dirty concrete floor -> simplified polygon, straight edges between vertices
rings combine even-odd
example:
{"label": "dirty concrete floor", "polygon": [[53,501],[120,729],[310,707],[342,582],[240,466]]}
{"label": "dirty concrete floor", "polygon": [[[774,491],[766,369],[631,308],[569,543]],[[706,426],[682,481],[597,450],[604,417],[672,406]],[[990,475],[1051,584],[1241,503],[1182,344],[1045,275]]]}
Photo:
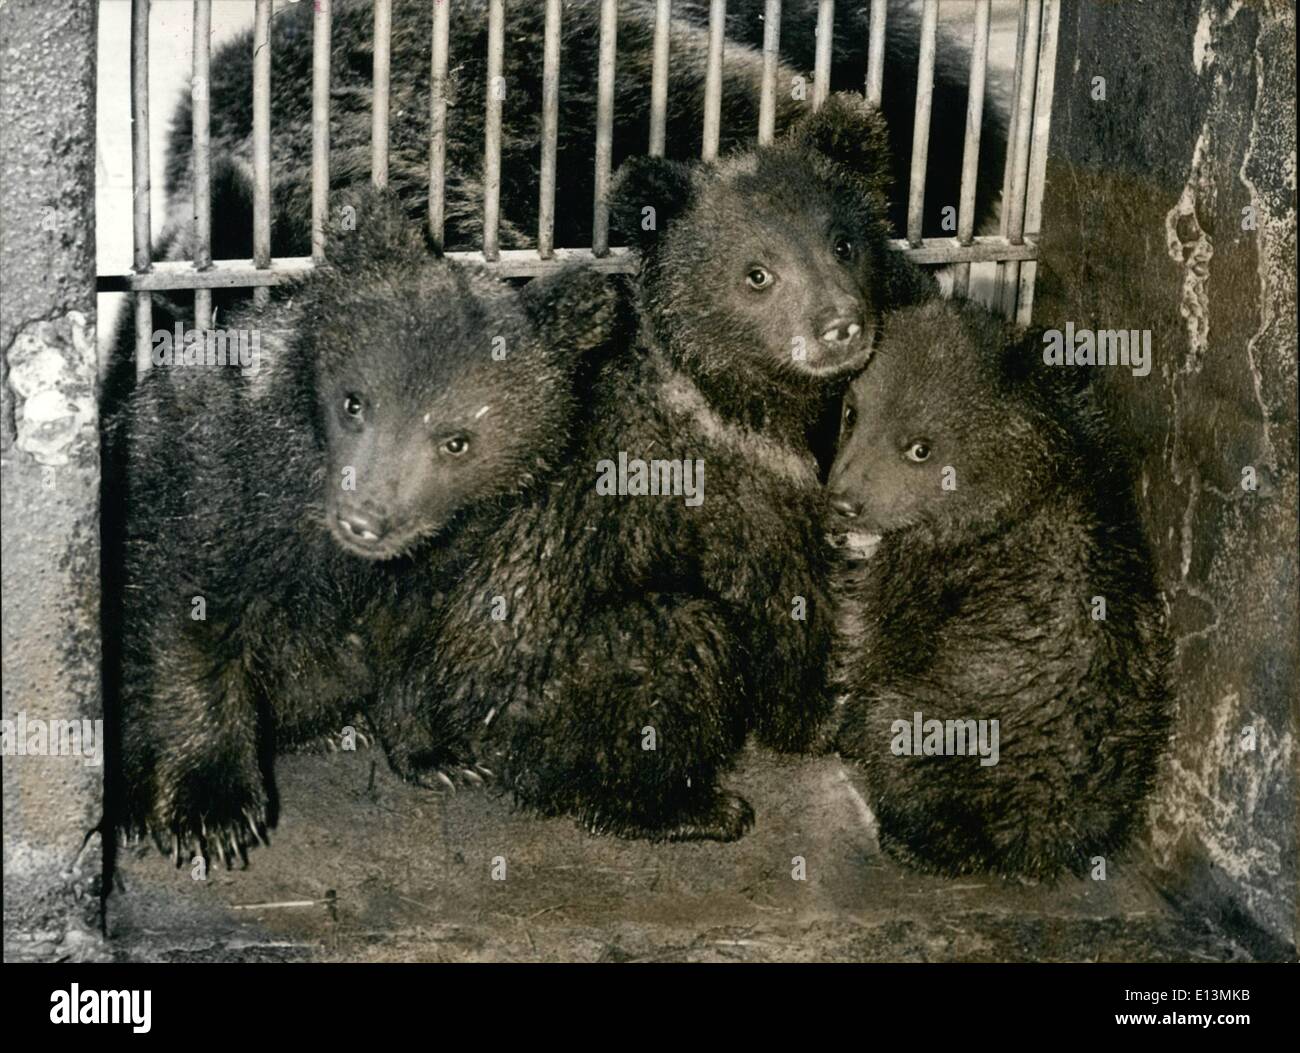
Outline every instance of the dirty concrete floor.
{"label": "dirty concrete floor", "polygon": [[[508,799],[485,791],[443,796],[403,785],[390,774],[378,750],[281,758],[277,768],[283,811],[270,848],[256,849],[247,870],[212,869],[206,881],[193,880],[189,867],[176,870],[151,847],[122,850],[123,890],[109,900],[109,923],[115,954],[124,961],[460,961],[505,960],[650,961],[1221,961],[1248,958],[1248,951],[1223,932],[1178,918],[1143,878],[1136,863],[1113,862],[1107,881],[1068,880],[1050,888],[980,877],[946,880],[906,872],[879,853],[871,816],[850,773],[837,758],[784,758],[752,749],[727,783],[750,799],[758,815],[755,831],[736,844],[653,845],[588,835],[567,819],[541,820],[512,809]],[[791,878],[795,856],[806,859],[806,881]],[[505,858],[505,880],[493,880],[494,857]]]}

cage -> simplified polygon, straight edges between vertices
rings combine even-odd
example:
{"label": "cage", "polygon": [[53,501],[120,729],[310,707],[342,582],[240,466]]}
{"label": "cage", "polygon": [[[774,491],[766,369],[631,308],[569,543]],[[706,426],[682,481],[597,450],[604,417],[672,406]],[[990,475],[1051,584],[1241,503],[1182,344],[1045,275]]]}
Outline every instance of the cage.
{"label": "cage", "polygon": [[[838,20],[850,6],[869,12],[871,46],[863,49],[861,91],[877,102],[895,86],[880,43],[897,6],[919,14],[915,127],[908,167],[907,220],[891,247],[918,263],[951,268],[954,293],[981,297],[1021,324],[1140,311],[1171,351],[1151,386],[1109,389],[1117,430],[1142,462],[1142,503],[1179,646],[1177,736],[1136,862],[1116,879],[1049,888],[938,880],[883,865],[861,800],[841,766],[825,757],[789,765],[750,755],[738,778],[769,810],[763,835],[724,855],[602,843],[465,798],[429,805],[362,760],[331,782],[315,757],[285,758],[285,777],[312,806],[292,814],[300,834],[234,883],[215,874],[216,896],[199,903],[128,856],[123,867],[147,891],[117,904],[110,933],[130,957],[163,957],[188,941],[229,959],[456,955],[467,939],[486,957],[771,958],[1265,959],[1294,957],[1295,376],[1294,285],[1293,89],[1275,83],[1294,41],[1294,11],[1244,15],[1177,4],[1118,5],[1097,0],[818,1],[811,101],[824,102]],[[253,255],[215,256],[210,111],[212,0],[193,1],[188,84],[193,148],[192,253],[180,259],[155,258],[157,140],[151,136],[151,15],[167,4],[130,0],[129,51],[131,266],[95,259],[96,89],[107,81],[96,11],[127,0],[14,1],[0,9],[26,82],[5,75],[5,313],[5,715],[101,717],[98,511],[101,488],[95,390],[104,362],[92,336],[96,292],[127,294],[138,369],[147,368],[155,294],[194,293],[193,325],[203,328],[220,291],[265,291],[306,274],[328,251],[324,223],[331,207],[331,33],[338,0],[312,0],[310,253],[273,255],[273,0],[253,2]],[[94,922],[102,897],[97,768],[5,758],[6,957],[107,957]],[[531,248],[501,244],[502,110],[486,93],[481,243],[450,254],[511,278],[534,278],[575,259],[609,272],[634,272],[635,252],[611,242],[606,205],[615,138],[616,0],[594,0],[602,30],[588,45],[599,58],[590,244],[555,243],[562,0],[538,0],[545,8],[536,225]],[[970,100],[961,147],[961,194],[949,238],[922,234],[936,35],[955,8],[969,49]],[[979,231],[974,206],[992,38],[1002,14],[1010,28],[1007,157],[996,233]],[[450,0],[412,0],[430,8],[427,225],[436,237],[446,221],[446,84],[456,61],[447,41]],[[374,0],[370,180],[390,179],[392,0]],[[702,157],[719,154],[726,0],[708,0]],[[643,89],[653,115],[644,151],[661,154],[669,105],[671,0],[655,0],[654,62]],[[766,0],[757,141],[771,140],[781,42],[790,40],[779,0]],[[483,875],[505,842],[523,883],[488,887],[507,926],[483,923]],[[500,76],[513,5],[486,0],[488,77]],[[1216,331],[1234,333],[1233,355],[1206,352],[1208,273],[1230,287],[1214,307]],[[791,884],[789,858],[821,856],[825,868],[811,885]],[[1228,742],[1244,725],[1258,730],[1261,749],[1248,755]],[[1241,465],[1258,468],[1262,490],[1236,494]],[[1231,233],[1243,207],[1256,210],[1259,227]],[[1097,80],[1109,81],[1113,111],[1097,108]],[[102,207],[102,224],[126,228],[126,213]],[[385,873],[364,863],[377,838]]]}
{"label": "cage", "polygon": [[[264,288],[304,274],[323,255],[330,196],[330,122],[331,4],[324,0],[313,7],[311,257],[271,258],[271,150],[272,2],[257,3],[253,41],[254,253],[252,260],[212,259],[208,101],[212,5],[201,3],[194,8],[191,92],[194,162],[193,210],[194,260],[153,260],[150,185],[149,3],[132,5],[131,56],[133,263],[131,273],[100,273],[100,292],[133,292],[138,361],[147,369],[147,336],[154,331],[148,293],[194,289],[196,321],[210,318],[212,288]],[[925,0],[919,25],[915,118],[907,193],[907,229],[893,246],[921,265],[953,265],[953,287],[960,296],[970,291],[970,264],[997,264],[991,287],[981,296],[1026,326],[1032,316],[1036,250],[1050,121],[1059,4],[1039,0],[1020,3],[1015,13],[1014,76],[999,233],[976,235],[975,202],[993,0],[970,4],[970,91],[963,146],[960,206],[951,218],[953,237],[922,237],[939,0]],[[536,248],[503,250],[499,243],[501,176],[501,97],[486,91],[482,248],[449,254],[513,277],[533,277],[577,259],[611,272],[631,272],[637,265],[629,249],[611,246],[605,197],[611,175],[616,59],[617,0],[605,0],[600,9],[599,83],[595,133],[592,244],[584,248],[554,246],[562,3],[546,0],[541,147]],[[445,229],[449,3],[432,4],[428,226],[439,242]],[[388,181],[392,0],[378,0],[374,12],[371,180],[381,187]],[[655,9],[653,72],[645,89],[651,101],[647,155],[663,155],[669,98],[671,0],[658,0]],[[723,43],[727,13],[725,2],[710,2],[708,16],[709,47],[705,86],[702,158],[717,157],[721,127]],[[782,4],[773,0],[764,9],[763,72],[757,142],[770,142],[774,135]],[[878,0],[870,8],[871,39],[878,45],[863,48],[862,91],[878,105],[885,86],[884,50],[889,4]],[[815,109],[828,96],[835,21],[835,0],[823,0],[818,7],[811,102]],[[487,76],[500,83],[508,14],[504,0],[488,4]]]}

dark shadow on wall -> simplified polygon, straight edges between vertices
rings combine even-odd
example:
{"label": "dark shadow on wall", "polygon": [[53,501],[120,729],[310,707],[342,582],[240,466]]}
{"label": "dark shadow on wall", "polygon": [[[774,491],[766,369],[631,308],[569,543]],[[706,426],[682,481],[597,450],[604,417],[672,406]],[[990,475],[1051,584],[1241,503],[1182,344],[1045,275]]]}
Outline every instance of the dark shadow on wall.
{"label": "dark shadow on wall", "polygon": [[1290,1],[1119,4],[1102,0],[1068,0],[1063,4],[1035,323],[1051,327],[1151,330],[1153,365],[1145,378],[1120,367],[1095,367],[1119,451],[1130,451],[1138,469],[1136,481],[1177,646],[1175,671],[1178,706],[1172,747],[1149,812],[1148,845],[1160,884],[1173,901],[1293,953],[1296,940],[1297,668],[1297,399],[1295,133],[1295,7]]}

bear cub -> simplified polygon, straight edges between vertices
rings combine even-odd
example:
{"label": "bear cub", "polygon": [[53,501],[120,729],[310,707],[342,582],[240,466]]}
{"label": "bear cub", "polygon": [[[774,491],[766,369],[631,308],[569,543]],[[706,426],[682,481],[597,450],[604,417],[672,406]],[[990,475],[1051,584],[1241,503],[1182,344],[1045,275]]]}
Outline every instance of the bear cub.
{"label": "bear cub", "polygon": [[912,865],[950,875],[979,871],[1049,879],[1065,871],[1082,874],[1094,856],[1120,849],[1134,826],[1167,736],[1171,710],[1166,672],[1171,650],[1147,549],[1123,465],[1081,385],[1041,361],[1040,342],[1010,333],[999,320],[979,308],[934,301],[893,315],[885,341],[845,397],[840,448],[832,467],[828,497],[847,530],[881,538],[866,561],[847,556],[838,587],[840,646],[835,677],[846,694],[838,732],[839,750],[861,764],[884,850]]}
{"label": "bear cub", "polygon": [[[433,257],[392,196],[376,193],[362,200],[356,230],[334,234],[330,259],[287,296],[237,315],[226,325],[261,336],[260,362],[251,374],[217,364],[155,365],[109,424],[109,455],[120,471],[110,510],[121,600],[118,759],[110,789],[117,827],[129,834],[150,833],[174,853],[215,850],[228,864],[274,825],[276,808],[272,762],[277,751],[341,728],[360,709],[399,776],[433,787],[450,781],[445,762],[420,718],[427,632],[445,580],[454,577],[470,521],[483,528],[550,472],[566,450],[584,355],[606,340],[620,312],[609,280],[587,271],[566,271],[517,291],[502,281]],[[451,774],[475,782],[484,775],[471,767]]]}
{"label": "bear cub", "polygon": [[809,437],[827,400],[870,355],[885,312],[930,290],[926,276],[887,247],[888,153],[881,117],[859,97],[836,96],[776,141],[714,166],[639,158],[620,170],[612,200],[617,220],[639,237],[642,251],[636,346],[609,358],[595,379],[573,458],[546,489],[520,504],[487,543],[452,595],[433,656],[444,671],[437,715],[465,756],[493,766],[521,801],[546,815],[571,814],[591,830],[658,840],[733,840],[743,834],[754,818],[749,804],[718,785],[751,732],[773,748],[807,749],[831,709],[824,676],[833,627],[824,536],[825,504]]}

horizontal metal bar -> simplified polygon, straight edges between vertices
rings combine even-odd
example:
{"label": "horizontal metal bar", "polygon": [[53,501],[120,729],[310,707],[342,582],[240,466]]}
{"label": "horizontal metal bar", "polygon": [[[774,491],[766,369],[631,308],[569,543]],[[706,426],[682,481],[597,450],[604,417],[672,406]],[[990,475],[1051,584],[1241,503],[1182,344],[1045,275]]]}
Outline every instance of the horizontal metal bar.
{"label": "horizontal metal bar", "polygon": [[305,276],[314,266],[311,257],[285,257],[274,259],[268,267],[258,267],[253,259],[217,260],[206,270],[196,271],[191,261],[158,261],[149,272],[141,273],[118,273],[97,276],[97,292],[145,291],[154,292],[177,290],[274,286]]}
{"label": "horizontal metal bar", "polygon": [[[197,272],[189,261],[166,261],[155,263],[151,271],[141,274],[131,272],[100,275],[97,280],[98,292],[156,292],[187,289],[274,286],[301,279],[315,267],[310,257],[276,258],[269,268],[257,268],[251,260],[216,260],[210,269]],[[500,260],[487,260],[480,251],[448,252],[444,258],[461,263],[481,266],[503,277],[532,277],[548,273],[567,263],[585,263],[604,273],[627,273],[636,270],[639,256],[627,247],[610,248],[606,256],[595,256],[589,248],[555,248],[553,257],[545,260],[533,249],[500,250]],[[887,244],[916,264],[932,264],[1026,261],[1038,259],[1037,241],[1027,236],[1023,244],[1014,245],[1001,236],[976,237],[965,247],[949,237],[925,239],[915,248],[900,238]]]}
{"label": "horizontal metal bar", "polygon": [[961,245],[956,239],[942,238],[926,238],[914,246],[904,239],[897,239],[889,242],[889,247],[902,252],[912,263],[920,264],[979,263],[983,262],[1016,261],[1036,259],[1038,255],[1037,243],[1026,238],[1023,244],[1013,245],[1002,236],[975,237],[969,245]]}

